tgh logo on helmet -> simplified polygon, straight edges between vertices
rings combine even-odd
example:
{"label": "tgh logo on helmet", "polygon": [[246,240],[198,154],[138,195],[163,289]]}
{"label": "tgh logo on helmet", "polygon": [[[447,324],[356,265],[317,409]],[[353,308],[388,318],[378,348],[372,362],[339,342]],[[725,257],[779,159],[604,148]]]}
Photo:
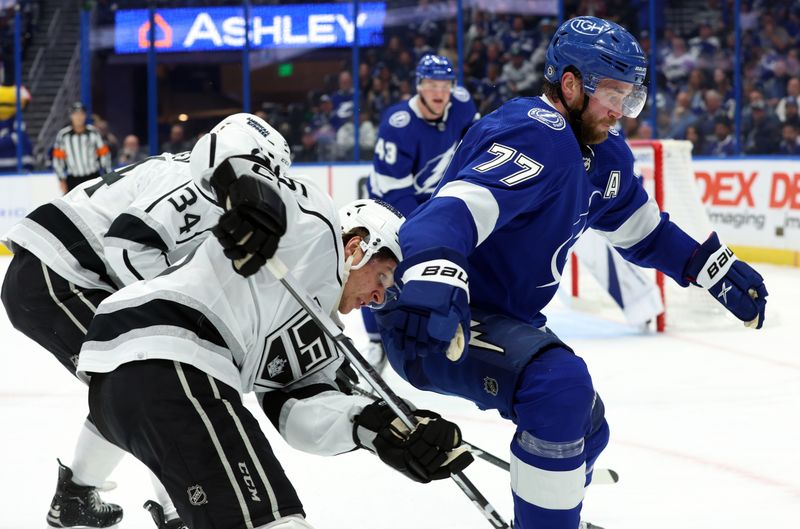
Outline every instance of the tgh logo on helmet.
{"label": "tgh logo on helmet", "polygon": [[586,35],[597,35],[607,28],[607,24],[597,22],[597,21],[581,17],[579,17],[571,22],[571,28],[577,32]]}

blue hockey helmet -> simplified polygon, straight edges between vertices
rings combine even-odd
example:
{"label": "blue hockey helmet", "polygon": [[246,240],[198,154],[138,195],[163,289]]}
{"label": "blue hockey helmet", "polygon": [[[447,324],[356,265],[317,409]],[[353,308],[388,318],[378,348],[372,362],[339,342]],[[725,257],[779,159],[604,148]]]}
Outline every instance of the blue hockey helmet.
{"label": "blue hockey helmet", "polygon": [[[626,95],[616,107],[625,116],[636,117],[641,111],[646,101],[647,90],[644,84],[647,71],[647,57],[637,41],[627,30],[615,23],[592,16],[581,16],[566,21],[556,31],[547,49],[544,74],[547,81],[558,85],[567,67],[572,66],[580,72],[585,92],[590,96],[595,95],[598,85],[602,80],[607,79],[628,83],[633,86],[631,93]],[[610,95],[604,94],[607,98],[612,99]]]}
{"label": "blue hockey helmet", "polygon": [[426,54],[420,60],[416,69],[416,81],[418,85],[424,79],[455,81],[456,77],[454,69],[451,63],[447,57],[430,54]]}

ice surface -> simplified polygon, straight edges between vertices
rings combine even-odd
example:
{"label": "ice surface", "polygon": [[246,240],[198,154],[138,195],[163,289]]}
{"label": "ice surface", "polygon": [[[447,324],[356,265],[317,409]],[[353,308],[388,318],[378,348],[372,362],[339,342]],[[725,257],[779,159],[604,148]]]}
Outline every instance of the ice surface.
{"label": "ice surface", "polygon": [[[766,327],[758,332],[736,324],[706,332],[669,332],[663,335],[643,334],[621,323],[618,317],[570,312],[557,304],[548,311],[551,327],[587,361],[596,387],[605,401],[612,432],[612,440],[597,465],[618,470],[622,478],[619,484],[590,487],[585,501],[584,518],[608,529],[789,529],[800,527],[800,378],[800,269],[759,265],[770,292]],[[56,481],[56,457],[71,461],[75,441],[87,411],[85,387],[67,374],[49,354],[11,328],[3,313],[0,324],[3,339],[0,359],[0,529],[42,528]],[[277,435],[252,398],[245,399],[259,420],[305,505],[309,521],[318,529],[489,528],[488,523],[450,480],[421,486],[398,475],[363,450],[328,459],[294,451]],[[466,401],[416,391],[392,373],[385,374],[390,386],[417,405],[437,410],[460,424],[467,440],[506,458],[513,427],[494,412],[482,412]],[[125,458],[112,477],[120,486],[102,497],[122,505],[127,510],[121,528],[149,529],[155,526],[141,506],[153,494],[143,466],[131,456]],[[508,520],[512,512],[507,474],[479,459],[465,472]],[[345,319],[358,344],[366,341],[358,316]],[[1,257],[0,274],[4,272],[10,258]]]}

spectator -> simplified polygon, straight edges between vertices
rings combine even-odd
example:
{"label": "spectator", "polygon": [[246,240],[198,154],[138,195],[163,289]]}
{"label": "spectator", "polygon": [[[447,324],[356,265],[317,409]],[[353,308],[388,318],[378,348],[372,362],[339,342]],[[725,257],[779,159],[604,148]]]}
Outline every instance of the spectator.
{"label": "spectator", "polygon": [[333,104],[330,96],[324,94],[320,96],[318,110],[312,117],[311,124],[315,137],[316,143],[317,161],[335,161],[337,157],[336,136],[336,129],[333,124],[334,120]]}
{"label": "spectator", "polygon": [[705,152],[699,153],[714,156],[733,156],[736,152],[734,139],[731,133],[732,127],[731,120],[724,116],[718,116],[714,121],[714,133],[712,138],[706,147]]}
{"label": "spectator", "polygon": [[404,50],[400,55],[398,65],[394,72],[395,79],[408,79],[414,77],[414,71],[416,67],[416,63],[413,62],[413,58],[410,52]]}
{"label": "spectator", "polygon": [[525,22],[523,17],[518,15],[513,18],[510,30],[501,36],[504,49],[509,50],[514,44],[522,48],[524,45],[530,53],[533,48],[533,44],[531,36],[525,26]]}
{"label": "spectator", "polygon": [[[427,42],[424,36],[420,34],[416,34],[414,37],[414,42],[412,52],[413,50],[414,60],[417,61],[423,56],[427,54],[432,53],[432,49]],[[453,35],[449,34],[445,34],[443,38],[443,43],[446,39],[447,35]],[[453,42],[455,42],[454,35],[453,37]]]}
{"label": "spectator", "polygon": [[86,110],[82,103],[76,102],[70,108],[70,125],[63,128],[57,133],[53,149],[53,166],[63,193],[70,191],[82,183],[111,171],[111,159],[109,147],[105,145],[99,132],[94,126],[86,123]]}
{"label": "spectator", "polygon": [[510,50],[510,61],[503,66],[502,73],[502,77],[507,83],[512,97],[521,96],[535,95],[533,87],[539,84],[540,80],[540,71],[534,68],[533,64],[525,58],[522,48],[519,44],[513,44]]}
{"label": "spectator", "polygon": [[694,124],[697,119],[696,115],[692,111],[690,107],[690,99],[689,94],[685,91],[681,91],[676,98],[675,109],[671,117],[667,131],[666,138],[685,138],[687,127]]}
{"label": "spectator", "polygon": [[126,165],[138,162],[148,157],[140,149],[140,143],[138,138],[136,135],[130,134],[124,138],[122,148],[118,160],[118,165]]}
{"label": "spectator", "polygon": [[694,155],[698,155],[704,153],[706,150],[705,142],[705,138],[699,133],[697,127],[694,125],[687,126],[685,139],[690,141],[693,145],[693,149],[692,151]]}
{"label": "spectator", "polygon": [[186,140],[184,127],[180,124],[173,124],[170,130],[169,140],[161,145],[161,152],[167,152],[176,154],[182,152],[192,150],[192,143]]}
{"label": "spectator", "polygon": [[773,116],[767,114],[765,101],[759,100],[751,104],[751,117],[752,123],[751,128],[747,131],[744,143],[744,152],[748,154],[773,154],[777,152],[780,144],[780,122]]}
{"label": "spectator", "polygon": [[473,42],[465,62],[469,66],[469,70],[476,79],[480,79],[484,77],[486,70],[486,62],[484,41],[481,39],[475,39]]}
{"label": "spectator", "polygon": [[763,108],[766,108],[766,103],[762,92],[757,89],[753,89],[748,92],[748,104],[741,110],[743,131],[747,131],[751,129],[753,125],[752,109],[755,104],[760,102],[765,104]]}
{"label": "spectator", "polygon": [[685,88],[690,97],[690,107],[693,113],[697,115],[701,114],[705,108],[704,99],[705,90],[707,89],[706,76],[705,71],[699,68],[695,68],[690,73]]}
{"label": "spectator", "polygon": [[783,100],[784,119],[780,120],[785,124],[789,123],[799,127],[800,127],[800,117],[798,113],[799,104],[797,98],[788,97]]}
{"label": "spectator", "polygon": [[[359,132],[359,140],[360,160],[365,161],[373,160],[374,148],[377,137],[377,130],[375,126],[371,121],[371,115],[368,111],[364,111],[359,114],[360,123]],[[342,125],[336,133],[336,142],[340,149],[339,158],[343,160],[353,160],[354,156],[354,146],[355,142],[354,133],[354,127],[352,121]]]}
{"label": "spectator", "polygon": [[361,62],[359,66],[359,87],[360,93],[364,96],[369,93],[372,87],[372,77],[370,74],[370,66],[365,62]]}
{"label": "spectator", "polygon": [[783,98],[787,95],[788,82],[791,78],[787,71],[787,65],[785,59],[779,59],[773,63],[771,75],[763,84],[763,90],[768,104],[774,106]]}
{"label": "spectator", "polygon": [[[351,72],[344,70],[338,74],[338,88],[330,97],[333,114],[331,120],[331,125],[337,130],[345,123],[353,120],[353,82]],[[400,58],[405,51],[400,50],[398,53],[398,59],[395,66],[400,68]]]}
{"label": "spectator", "polygon": [[665,56],[663,67],[663,71],[670,87],[673,91],[681,87],[687,80],[695,65],[695,58],[687,50],[685,40],[679,36],[672,39],[672,50]]}
{"label": "spectator", "polygon": [[406,80],[400,80],[398,84],[398,88],[394,102],[397,102],[409,100],[413,95],[410,80],[404,79]]}
{"label": "spectator", "polygon": [[476,100],[480,99],[480,104],[478,110],[481,115],[486,115],[498,107],[504,102],[509,99],[509,90],[505,81],[500,76],[500,70],[497,63],[488,63],[486,76],[481,82],[475,94]]}
{"label": "spectator", "polygon": [[636,127],[630,137],[631,140],[649,140],[653,138],[653,129],[650,120],[641,120]]}
{"label": "spectator", "polygon": [[380,116],[387,107],[393,104],[392,97],[388,87],[384,85],[382,79],[377,77],[373,79],[372,88],[366,97],[367,108],[375,115]]}
{"label": "spectator", "polygon": [[[458,59],[457,42],[455,34],[451,33],[447,33],[443,35],[437,54],[448,58],[454,66],[459,63]],[[417,61],[418,61],[424,54],[417,57]]]}
{"label": "spectator", "polygon": [[700,24],[697,36],[689,40],[689,46],[692,54],[697,60],[699,65],[706,66],[711,64],[716,53],[720,48],[720,41],[713,33],[711,26],[707,24]]}
{"label": "spectator", "polygon": [[715,119],[721,117],[728,117],[722,105],[722,96],[716,90],[710,89],[705,92],[704,101],[704,110],[702,113],[702,119],[698,120],[698,125],[699,133],[706,137],[713,135],[715,131]]}
{"label": "spectator", "polygon": [[782,140],[779,147],[779,153],[789,155],[800,155],[800,137],[798,137],[798,126],[792,123],[787,123],[783,125],[782,136]]}
{"label": "spectator", "polygon": [[735,100],[733,88],[729,77],[725,70],[721,68],[715,68],[713,72],[713,88],[722,96],[723,106],[728,117],[733,116],[735,108]]}
{"label": "spectator", "polygon": [[93,124],[100,134],[103,141],[109,148],[112,164],[117,160],[119,149],[119,142],[116,136],[111,131],[108,122],[97,114],[93,114]]}
{"label": "spectator", "polygon": [[306,126],[303,131],[303,134],[301,140],[301,145],[293,148],[293,163],[304,163],[315,162],[319,161],[316,136],[312,127]]}
{"label": "spectator", "polygon": [[780,101],[778,103],[775,109],[775,113],[780,120],[784,122],[787,120],[786,109],[787,103],[793,100],[795,101],[795,105],[800,105],[800,78],[790,78],[786,84],[786,96]]}

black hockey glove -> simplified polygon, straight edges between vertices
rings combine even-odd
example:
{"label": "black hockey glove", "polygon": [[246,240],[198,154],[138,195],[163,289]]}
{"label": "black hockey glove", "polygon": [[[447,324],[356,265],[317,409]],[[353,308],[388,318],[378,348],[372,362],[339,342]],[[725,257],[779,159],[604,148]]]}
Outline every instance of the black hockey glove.
{"label": "black hockey glove", "polygon": [[461,471],[473,461],[473,457],[461,443],[462,439],[459,427],[455,424],[442,418],[439,414],[428,410],[415,410],[413,413],[419,423],[413,431],[409,431],[400,419],[384,401],[378,401],[366,406],[354,421],[354,439],[358,445],[378,455],[383,462],[415,481],[423,483],[447,478],[452,474]]}
{"label": "black hockey glove", "polygon": [[229,158],[216,169],[210,180],[212,186],[225,211],[218,224],[212,231],[219,241],[227,257],[232,260],[234,268],[241,275],[247,277],[257,272],[276,252],[280,238],[286,231],[286,215],[285,206],[279,195],[264,177],[246,169],[255,162],[239,159],[234,160],[235,166]]}

